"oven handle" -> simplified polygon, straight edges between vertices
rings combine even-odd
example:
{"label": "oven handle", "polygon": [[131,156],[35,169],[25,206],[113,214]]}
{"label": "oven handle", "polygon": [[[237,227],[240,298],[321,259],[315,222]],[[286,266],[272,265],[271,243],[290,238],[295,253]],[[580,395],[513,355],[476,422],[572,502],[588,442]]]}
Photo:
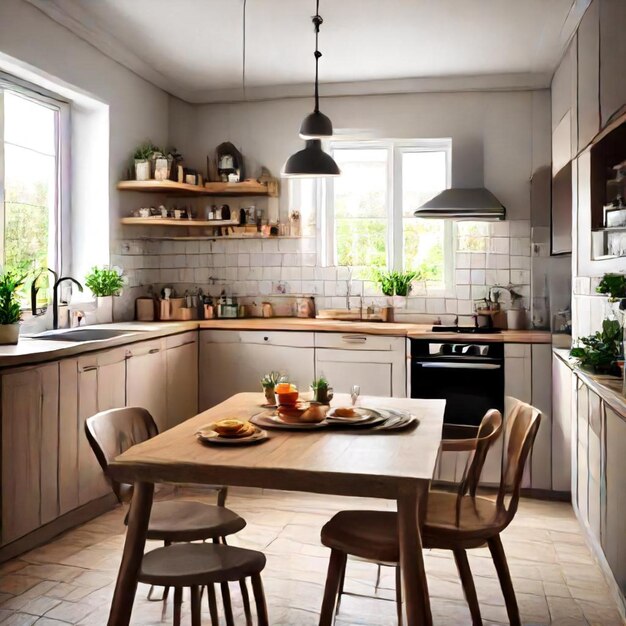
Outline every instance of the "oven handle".
{"label": "oven handle", "polygon": [[420,367],[434,369],[461,369],[484,370],[494,370],[501,369],[502,365],[500,364],[472,363],[458,363],[444,362],[440,363],[426,362],[417,362],[416,365]]}

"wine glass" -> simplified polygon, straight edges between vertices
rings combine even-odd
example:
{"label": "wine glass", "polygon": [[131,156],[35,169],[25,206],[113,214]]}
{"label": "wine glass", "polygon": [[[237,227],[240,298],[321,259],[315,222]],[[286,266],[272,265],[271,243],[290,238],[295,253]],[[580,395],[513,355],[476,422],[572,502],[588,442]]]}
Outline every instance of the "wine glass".
{"label": "wine glass", "polygon": [[360,386],[358,385],[352,385],[350,394],[352,402],[352,406],[355,406],[359,397],[360,393]]}

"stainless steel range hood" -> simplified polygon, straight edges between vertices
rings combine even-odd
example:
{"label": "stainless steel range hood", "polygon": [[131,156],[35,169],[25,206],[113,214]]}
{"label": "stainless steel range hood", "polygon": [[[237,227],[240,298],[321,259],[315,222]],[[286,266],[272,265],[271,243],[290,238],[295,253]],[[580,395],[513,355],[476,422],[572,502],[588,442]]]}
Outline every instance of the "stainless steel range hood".
{"label": "stainless steel range hood", "polygon": [[414,216],[422,218],[430,218],[462,220],[505,220],[506,209],[490,191],[485,188],[452,188],[445,190],[427,202],[416,210]]}

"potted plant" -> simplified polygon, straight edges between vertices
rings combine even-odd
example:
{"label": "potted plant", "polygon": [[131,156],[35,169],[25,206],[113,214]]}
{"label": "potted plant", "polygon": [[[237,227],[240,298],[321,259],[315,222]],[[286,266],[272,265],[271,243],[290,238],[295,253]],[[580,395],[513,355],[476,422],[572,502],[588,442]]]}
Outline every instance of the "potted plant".
{"label": "potted plant", "polygon": [[313,401],[323,404],[329,404],[333,397],[333,391],[324,375],[312,381],[311,388],[313,392]]}
{"label": "potted plant", "polygon": [[623,332],[620,323],[616,320],[605,319],[602,324],[602,330],[586,337],[582,337],[577,340],[577,346],[571,349],[570,356],[578,360],[580,367],[594,373],[613,374],[620,375],[616,363],[622,352],[622,342]]}
{"label": "potted plant", "polygon": [[276,398],[275,389],[276,385],[287,380],[285,375],[283,375],[276,371],[272,371],[263,376],[261,380],[261,384],[263,388],[267,404],[272,406],[276,405]]}
{"label": "potted plant", "polygon": [[137,148],[134,154],[135,178],[138,181],[146,181],[151,179],[151,160],[152,156],[158,149],[149,141],[148,141]]}
{"label": "potted plant", "polygon": [[124,284],[123,272],[118,268],[105,266],[101,267],[94,266],[85,278],[85,284],[91,291],[96,298],[97,303],[96,314],[97,323],[111,323],[113,320],[113,297],[121,294]]}
{"label": "potted plant", "polygon": [[526,328],[526,311],[521,305],[522,295],[513,288],[515,287],[511,286],[506,289],[509,291],[511,303],[511,308],[506,311],[507,321],[507,328],[514,330]]}
{"label": "potted plant", "polygon": [[20,277],[14,272],[9,271],[0,275],[0,345],[10,345],[18,343],[19,335],[19,323],[21,319],[21,307],[17,297],[17,292],[24,282],[24,276]]}
{"label": "potted plant", "polygon": [[408,296],[412,288],[412,284],[420,275],[420,273],[415,271],[406,271],[402,272],[396,271],[397,272],[392,272],[394,284],[394,306],[397,308],[406,308]]}

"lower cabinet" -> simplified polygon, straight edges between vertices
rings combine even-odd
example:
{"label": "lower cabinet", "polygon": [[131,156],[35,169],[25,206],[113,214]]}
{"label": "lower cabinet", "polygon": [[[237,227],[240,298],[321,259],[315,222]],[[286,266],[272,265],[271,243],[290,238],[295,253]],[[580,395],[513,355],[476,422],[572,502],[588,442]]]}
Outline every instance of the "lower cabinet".
{"label": "lower cabinet", "polygon": [[570,367],[555,355],[552,355],[552,450],[551,454],[552,476],[552,487],[554,491],[566,492],[571,490],[572,424],[572,408],[575,385],[575,376]]}
{"label": "lower cabinet", "polygon": [[165,427],[169,428],[182,422],[198,413],[198,345],[197,334],[195,331],[165,338],[166,398]]}
{"label": "lower cabinet", "polygon": [[307,390],[315,375],[314,336],[309,332],[263,332],[251,331],[205,330],[200,332],[199,395],[199,410],[205,410],[240,392],[261,391],[260,381],[263,375],[272,370],[286,373],[293,382],[302,390]]}
{"label": "lower cabinet", "polygon": [[58,362],[45,365],[8,371],[2,375],[2,544],[10,543],[58,517],[57,483],[57,471],[59,432],[59,371]]}

